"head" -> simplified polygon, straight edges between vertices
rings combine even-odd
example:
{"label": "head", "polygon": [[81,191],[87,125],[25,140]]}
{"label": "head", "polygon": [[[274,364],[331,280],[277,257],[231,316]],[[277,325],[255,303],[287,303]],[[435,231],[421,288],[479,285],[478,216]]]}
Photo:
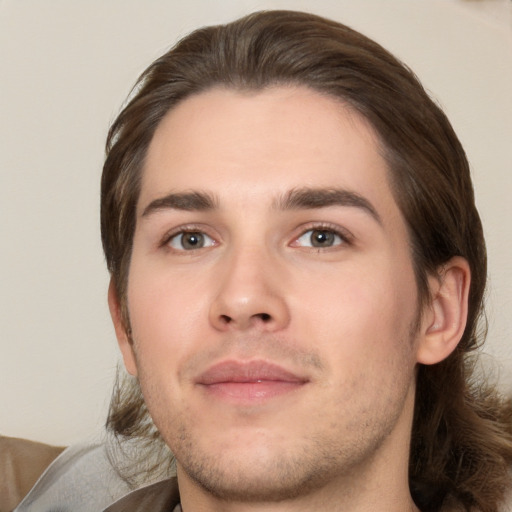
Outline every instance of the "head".
{"label": "head", "polygon": [[486,255],[480,219],[475,204],[468,163],[463,149],[446,116],[428,95],[412,72],[382,47],[359,33],[338,23],[308,13],[271,11],[252,15],[225,26],[203,28],[193,33],[152,64],[139,79],[133,96],[111,127],[107,142],[107,154],[102,181],[101,222],[103,247],[117,293],[123,303],[125,299],[138,200],[144,160],[155,130],[164,116],[184,99],[217,86],[243,91],[256,91],[277,85],[302,85],[342,101],[368,120],[378,135],[383,154],[388,163],[395,197],[408,226],[420,300],[429,301],[427,275],[435,275],[440,266],[456,255],[464,257],[470,265],[472,279],[467,326],[458,350],[464,352],[474,346],[473,335],[481,307],[486,278]]}
{"label": "head", "polygon": [[376,43],[343,25],[306,13],[273,11],[254,14],[224,26],[204,28],[189,35],[149,67],[141,77],[131,99],[112,126],[107,143],[107,155],[102,180],[101,221],[103,245],[112,279],[112,289],[118,301],[120,318],[127,335],[131,336],[130,304],[128,298],[130,272],[145,169],[150,159],[149,150],[157,132],[164,130],[170,115],[192,101],[199,102],[208,95],[229,93],[240,100],[256,96],[269,98],[276,91],[292,90],[309,91],[319,101],[335,102],[367,132],[385,166],[385,179],[402,220],[415,288],[413,299],[415,311],[408,331],[415,332],[421,324],[424,310],[432,304],[432,283],[442,280],[444,272],[450,270],[453,261],[460,261],[472,279],[467,298],[467,319],[455,343],[441,360],[426,361],[415,368],[416,380],[415,420],[411,444],[410,486],[427,486],[440,466],[448,464],[445,452],[432,446],[443,446],[442,431],[455,404],[462,401],[468,385],[467,354],[475,348],[477,323],[481,310],[486,277],[486,255],[480,220],[476,210],[468,163],[463,150],[447,118],[426,93],[411,71]]}

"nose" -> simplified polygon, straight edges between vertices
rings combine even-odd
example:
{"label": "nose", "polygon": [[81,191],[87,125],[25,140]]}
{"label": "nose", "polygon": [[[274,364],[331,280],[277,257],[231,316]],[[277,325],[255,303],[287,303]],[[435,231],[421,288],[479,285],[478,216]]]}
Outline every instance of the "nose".
{"label": "nose", "polygon": [[223,261],[223,266],[215,276],[217,284],[215,296],[212,301],[210,311],[210,323],[216,329],[222,331],[244,331],[252,329],[263,331],[274,332],[284,329],[289,323],[290,318],[288,306],[285,297],[285,289],[282,270],[274,259],[258,250],[247,248],[246,250],[233,253]]}

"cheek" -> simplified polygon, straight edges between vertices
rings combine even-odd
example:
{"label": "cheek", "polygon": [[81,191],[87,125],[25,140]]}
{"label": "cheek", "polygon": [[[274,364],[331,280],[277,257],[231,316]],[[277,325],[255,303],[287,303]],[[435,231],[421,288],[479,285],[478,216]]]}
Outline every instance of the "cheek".
{"label": "cheek", "polygon": [[180,360],[190,347],[204,323],[207,305],[203,286],[199,282],[189,277],[184,284],[179,276],[157,272],[153,273],[147,269],[140,271],[134,266],[129,283],[128,292],[128,304],[133,337],[137,344],[137,356],[146,360],[151,359],[157,367],[169,364],[169,360],[175,362]]}
{"label": "cheek", "polygon": [[188,279],[188,286],[180,282],[179,277],[161,272],[153,272],[147,268],[139,268],[133,265],[128,288],[128,304],[139,380],[142,392],[157,428],[162,428],[177,420],[174,415],[169,415],[168,411],[173,410],[186,411],[189,406],[185,397],[187,389],[183,389],[179,376],[179,368],[195,346],[194,340],[201,339],[201,319],[204,315],[205,302],[197,284],[193,279]]}
{"label": "cheek", "polygon": [[294,316],[298,321],[297,331],[304,334],[307,339],[314,339],[325,350],[330,352],[329,358],[339,360],[346,365],[346,361],[373,361],[393,353],[411,335],[411,327],[415,323],[417,312],[416,287],[413,271],[410,265],[401,266],[390,263],[388,259],[382,257],[382,261],[375,260],[370,264],[347,266],[318,280],[303,278],[300,289],[293,294],[297,297],[307,297],[306,301],[294,300],[294,307],[300,312]]}

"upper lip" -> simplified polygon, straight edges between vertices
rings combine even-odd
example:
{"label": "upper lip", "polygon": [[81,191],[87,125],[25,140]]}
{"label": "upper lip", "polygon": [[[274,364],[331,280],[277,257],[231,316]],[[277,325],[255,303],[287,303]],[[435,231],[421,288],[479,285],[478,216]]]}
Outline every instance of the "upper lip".
{"label": "upper lip", "polygon": [[275,381],[304,383],[309,380],[305,377],[297,374],[292,371],[288,370],[277,364],[261,360],[241,361],[231,360],[227,360],[215,364],[199,375],[196,383],[204,385],[210,385],[224,383],[246,383],[264,381]]}

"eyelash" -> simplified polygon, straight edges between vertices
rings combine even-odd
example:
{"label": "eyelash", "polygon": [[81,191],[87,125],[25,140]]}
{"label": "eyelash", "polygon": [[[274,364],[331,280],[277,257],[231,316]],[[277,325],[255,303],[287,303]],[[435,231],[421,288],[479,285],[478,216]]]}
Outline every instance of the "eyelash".
{"label": "eyelash", "polygon": [[[294,237],[292,242],[289,245],[293,247],[303,247],[298,245],[293,245],[301,238],[309,232],[317,231],[331,233],[340,239],[342,243],[327,247],[308,247],[317,251],[325,250],[331,250],[341,245],[353,245],[353,235],[345,229],[341,229],[339,226],[326,223],[313,223],[302,227],[299,235]],[[174,249],[170,246],[170,242],[176,237],[184,235],[188,233],[198,233],[206,236],[216,242],[212,245],[217,245],[215,238],[207,233],[204,227],[192,225],[178,228],[166,233],[159,244],[160,247],[180,252],[193,252],[194,248],[187,251],[186,249]],[[201,247],[194,250],[198,250],[209,247]]]}

